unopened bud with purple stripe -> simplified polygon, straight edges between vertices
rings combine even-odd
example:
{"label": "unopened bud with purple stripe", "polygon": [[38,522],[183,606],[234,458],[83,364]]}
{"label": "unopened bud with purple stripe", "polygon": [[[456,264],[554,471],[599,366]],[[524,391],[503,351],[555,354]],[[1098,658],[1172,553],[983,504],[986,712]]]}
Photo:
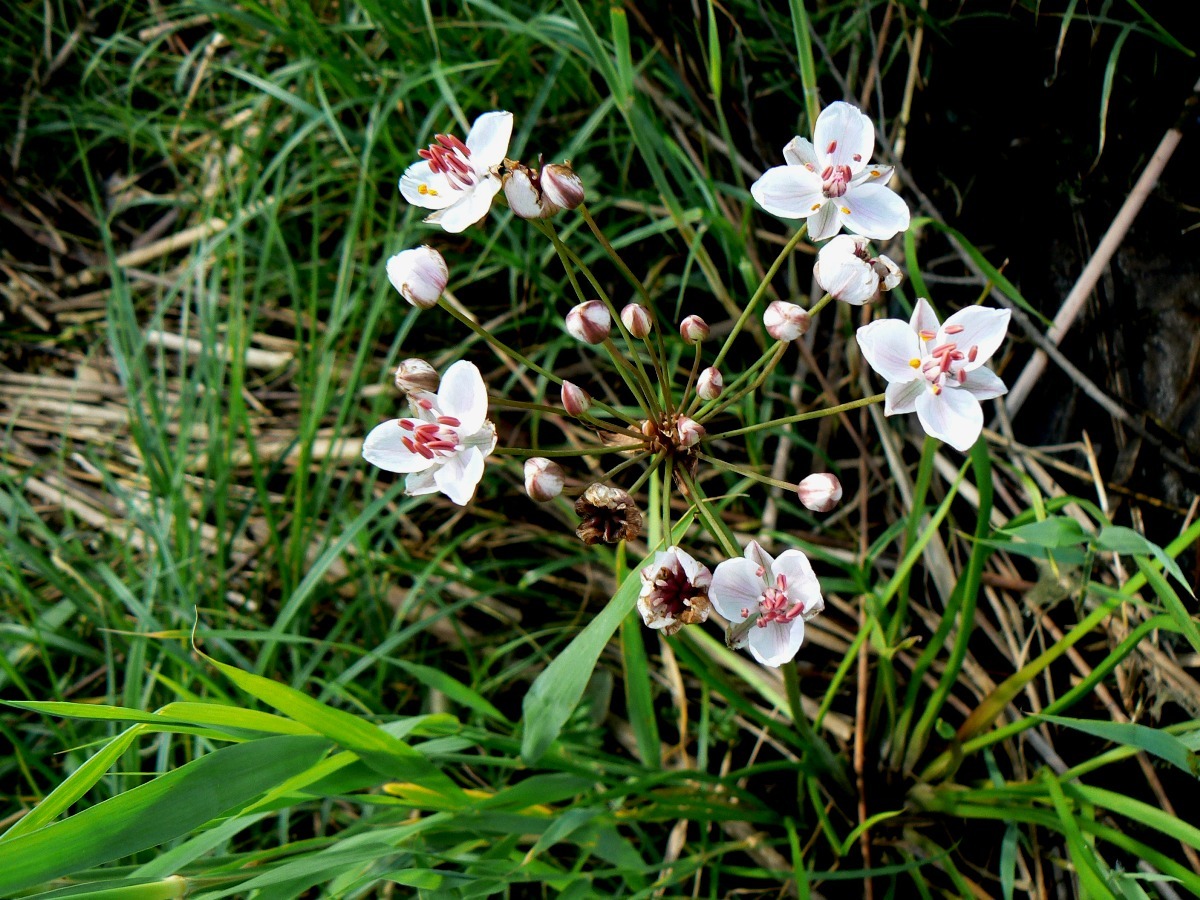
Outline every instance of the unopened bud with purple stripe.
{"label": "unopened bud with purple stripe", "polygon": [[570,415],[576,417],[583,416],[591,407],[591,397],[585,390],[570,382],[564,380],[561,391],[561,399],[564,410]]}
{"label": "unopened bud with purple stripe", "polygon": [[524,461],[524,475],[526,491],[531,498],[539,502],[546,502],[558,496],[562,492],[564,485],[564,472],[560,465],[551,460],[539,457],[535,457]]}
{"label": "unopened bud with purple stripe", "polygon": [[598,300],[591,300],[573,307],[566,316],[566,329],[572,336],[581,341],[593,345],[602,343],[609,335],[611,328],[611,317],[605,305]]}
{"label": "unopened bud with purple stripe", "polygon": [[697,384],[697,394],[705,401],[717,399],[723,391],[724,387],[723,377],[718,369],[714,367],[708,367],[701,372]]}

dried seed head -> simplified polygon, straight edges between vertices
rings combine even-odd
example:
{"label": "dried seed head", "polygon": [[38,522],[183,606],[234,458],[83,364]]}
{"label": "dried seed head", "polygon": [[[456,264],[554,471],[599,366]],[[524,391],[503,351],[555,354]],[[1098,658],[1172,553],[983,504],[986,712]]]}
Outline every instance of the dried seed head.
{"label": "dried seed head", "polygon": [[550,164],[543,167],[540,178],[542,190],[546,199],[557,207],[564,209],[575,209],[583,203],[585,198],[584,188],[580,178],[566,162],[562,164]]}
{"label": "dried seed head", "polygon": [[562,468],[555,462],[546,458],[536,457],[524,461],[524,475],[526,491],[531,498],[539,502],[546,502],[558,496],[562,492],[564,485],[564,473]]}
{"label": "dried seed head", "polygon": [[605,305],[597,300],[591,300],[573,307],[566,316],[566,329],[572,336],[581,341],[593,345],[601,343],[608,337],[611,329],[611,317]]}
{"label": "dried seed head", "polygon": [[701,372],[697,385],[697,393],[704,400],[713,400],[719,397],[723,391],[724,385],[723,378],[719,370],[714,367],[708,367]]}
{"label": "dried seed head", "polygon": [[798,305],[782,301],[773,301],[764,312],[763,319],[766,330],[770,336],[777,340],[788,342],[795,340],[809,330],[810,318],[807,312]]}
{"label": "dried seed head", "polygon": [[626,328],[634,338],[643,339],[652,331],[652,319],[646,307],[636,303],[630,303],[621,310],[621,319]]}
{"label": "dried seed head", "polygon": [[564,381],[561,390],[561,399],[564,410],[571,416],[580,417],[588,411],[591,405],[591,396],[585,390],[570,382]]}
{"label": "dried seed head", "polygon": [[822,513],[829,512],[837,506],[843,495],[843,490],[839,480],[836,476],[826,473],[815,473],[809,475],[799,483],[797,493],[802,504],[807,508],[813,511]]}
{"label": "dried seed head", "polygon": [[708,337],[710,330],[706,322],[700,317],[696,315],[689,315],[682,320],[679,327],[680,333],[684,340],[689,343],[696,344],[702,342]]}
{"label": "dried seed head", "polygon": [[582,520],[575,533],[586,544],[594,544],[599,542],[616,543],[621,540],[632,540],[641,534],[643,522],[642,515],[631,497],[626,491],[599,483],[592,483],[576,503],[575,510]]}
{"label": "dried seed head", "polygon": [[422,309],[428,309],[436,305],[448,282],[448,268],[444,259],[438,251],[428,246],[403,251],[389,258],[386,264],[387,277],[398,292],[411,304]]}
{"label": "dried seed head", "polygon": [[401,362],[395,373],[395,384],[397,388],[407,395],[423,392],[436,393],[440,384],[440,378],[435,369],[427,361],[417,358],[409,358]]}

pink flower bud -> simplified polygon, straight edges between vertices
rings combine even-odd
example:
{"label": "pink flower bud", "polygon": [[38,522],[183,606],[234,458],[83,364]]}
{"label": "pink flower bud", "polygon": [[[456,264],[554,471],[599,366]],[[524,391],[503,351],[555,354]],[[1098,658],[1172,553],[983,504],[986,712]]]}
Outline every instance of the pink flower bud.
{"label": "pink flower bud", "polygon": [[550,164],[543,167],[540,177],[541,187],[546,199],[557,207],[564,209],[575,209],[584,202],[585,196],[581,179],[567,163],[562,164]]}
{"label": "pink flower bud", "polygon": [[435,369],[427,361],[416,358],[409,358],[401,362],[395,373],[395,384],[397,388],[406,394],[413,394],[423,392],[436,393],[440,384],[440,379]]}
{"label": "pink flower bud", "polygon": [[546,502],[558,496],[562,492],[564,485],[564,473],[561,466],[549,459],[537,457],[526,460],[524,464],[524,475],[526,492],[534,500],[540,502]]}
{"label": "pink flower bud", "polygon": [[427,309],[436,305],[448,282],[448,268],[441,254],[430,246],[421,247],[404,251],[389,258],[386,265],[387,274],[391,283],[410,304],[422,309]]}
{"label": "pink flower bud", "polygon": [[705,436],[706,432],[703,426],[686,416],[680,416],[676,423],[678,446],[683,449],[688,449],[694,446]]}
{"label": "pink flower bud", "polygon": [[797,493],[802,504],[810,510],[823,513],[831,511],[837,506],[843,495],[842,487],[838,478],[832,474],[824,473],[815,473],[809,475],[799,483]]}
{"label": "pink flower bud", "polygon": [[504,180],[503,189],[510,208],[515,215],[524,219],[536,219],[549,217],[558,211],[558,207],[547,201],[542,190],[538,185],[535,174],[526,166],[518,164],[511,168]]}
{"label": "pink flower bud", "polygon": [[773,301],[763,314],[763,321],[769,335],[777,340],[788,342],[795,340],[809,330],[810,318],[807,312],[798,305],[782,301]]}
{"label": "pink flower bud", "polygon": [[706,322],[701,317],[694,315],[689,315],[680,323],[679,330],[683,339],[689,343],[696,344],[702,342],[708,337],[710,329]]}
{"label": "pink flower bud", "polygon": [[564,410],[571,416],[578,417],[583,415],[589,410],[591,403],[591,397],[585,390],[570,382],[564,380],[561,391],[561,399]]}
{"label": "pink flower bud", "polygon": [[566,317],[566,329],[572,336],[581,341],[592,345],[601,343],[608,337],[611,329],[611,317],[605,305],[596,299],[577,305],[570,310]]}
{"label": "pink flower bud", "polygon": [[621,310],[621,319],[626,328],[634,338],[643,339],[649,334],[652,329],[653,322],[649,312],[644,306],[636,303],[630,303]]}
{"label": "pink flower bud", "polygon": [[704,400],[713,400],[719,397],[723,391],[724,385],[723,378],[719,370],[714,367],[709,367],[701,371],[697,386],[697,393]]}

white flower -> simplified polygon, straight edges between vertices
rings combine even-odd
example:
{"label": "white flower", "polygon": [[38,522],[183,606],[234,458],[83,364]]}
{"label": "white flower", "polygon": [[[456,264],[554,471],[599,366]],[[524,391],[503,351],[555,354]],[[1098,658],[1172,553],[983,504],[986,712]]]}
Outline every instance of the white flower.
{"label": "white flower", "polygon": [[362,454],[367,461],[387,471],[406,474],[406,491],[411,495],[423,495],[440,491],[461,507],[470,501],[483,474],[485,457],[494,449],[497,439],[494,425],[486,418],[488,401],[485,384],[477,367],[470,362],[458,361],[445,370],[437,395],[423,391],[410,397],[416,418],[392,419],[377,426],[365,437]]}
{"label": "white flower", "polygon": [[784,218],[808,218],[809,238],[817,242],[833,236],[843,227],[875,240],[884,240],[909,227],[910,213],[904,201],[886,186],[894,167],[868,164],[874,148],[874,128],[870,119],[851,104],[839,101],[831,104],[819,115],[815,125],[814,143],[797,136],[782,151],[788,165],[770,168],[751,188],[752,197],[767,211]]}
{"label": "white flower", "polygon": [[837,477],[829,473],[814,473],[807,476],[798,484],[797,491],[798,497],[803,505],[810,510],[823,513],[832,511],[842,499],[843,491],[840,481]]}
{"label": "white flower", "polygon": [[513,126],[512,114],[503,110],[481,114],[475,121],[465,142],[452,135],[435,134],[436,142],[418,153],[423,159],[408,167],[399,181],[401,193],[409,203],[435,211],[423,221],[441,225],[447,232],[459,233],[486,215],[493,199],[502,186],[500,175],[496,171],[506,156]]}
{"label": "white flower", "polygon": [[1011,311],[970,306],[952,315],[939,327],[936,315],[924,298],[918,300],[909,324],[897,319],[878,320],[858,329],[857,341],[867,363],[888,382],[884,412],[887,416],[915,411],[925,432],[965,453],[982,433],[983,416],[980,401],[1004,395],[1008,390],[1000,378],[982,365],[996,352],[1006,333]]}
{"label": "white flower", "polygon": [[881,291],[891,290],[899,284],[903,276],[898,266],[886,256],[871,257],[868,247],[868,241],[859,235],[837,235],[820,249],[814,269],[814,278],[821,287],[835,299],[854,305],[862,305],[877,298]]}
{"label": "white flower", "polygon": [[684,624],[696,624],[706,620],[709,612],[708,589],[713,577],[708,569],[678,547],[673,546],[656,553],[650,563],[641,570],[642,585],[638,600],[638,609],[647,627],[662,630],[665,635],[675,634]]}
{"label": "white flower", "polygon": [[797,339],[808,331],[811,323],[809,314],[802,307],[789,302],[776,300],[769,304],[763,315],[763,322],[766,330],[770,336],[779,341],[790,342]]}
{"label": "white flower", "polygon": [[807,557],[800,550],[788,549],[774,559],[756,542],[752,541],[745,550],[744,558],[727,560],[718,565],[709,588],[709,598],[719,613],[732,623],[731,635],[742,635],[733,641],[735,646],[749,645],[750,653],[763,665],[777,667],[793,659],[803,642],[806,622],[824,610],[818,581]]}
{"label": "white flower", "polygon": [[431,247],[424,245],[418,248],[403,251],[387,259],[386,269],[389,280],[399,293],[411,304],[421,309],[429,309],[437,304],[446,286],[448,279],[448,268],[444,259],[438,251]]}

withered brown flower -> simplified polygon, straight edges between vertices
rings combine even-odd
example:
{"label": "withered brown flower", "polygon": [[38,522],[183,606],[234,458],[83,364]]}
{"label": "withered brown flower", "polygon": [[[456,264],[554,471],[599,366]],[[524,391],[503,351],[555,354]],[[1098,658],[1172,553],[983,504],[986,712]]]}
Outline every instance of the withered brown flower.
{"label": "withered brown flower", "polygon": [[586,544],[591,545],[599,542],[616,543],[621,540],[632,540],[640,535],[643,527],[643,518],[632,497],[624,490],[599,483],[592,483],[575,504],[575,510],[582,520],[576,531],[579,538]]}

